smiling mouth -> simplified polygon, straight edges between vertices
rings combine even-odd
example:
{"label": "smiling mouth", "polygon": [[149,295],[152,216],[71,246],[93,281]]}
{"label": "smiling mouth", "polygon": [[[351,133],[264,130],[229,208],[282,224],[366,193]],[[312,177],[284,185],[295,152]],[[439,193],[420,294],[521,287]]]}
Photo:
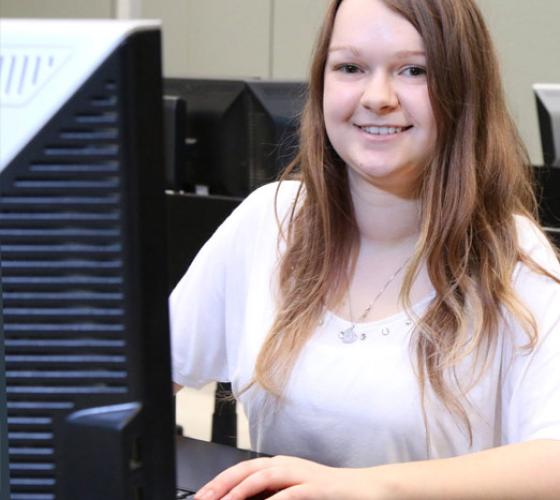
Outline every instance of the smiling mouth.
{"label": "smiling mouth", "polygon": [[383,136],[394,135],[404,132],[412,128],[412,124],[411,126],[400,127],[384,126],[358,126],[361,130],[371,135]]}

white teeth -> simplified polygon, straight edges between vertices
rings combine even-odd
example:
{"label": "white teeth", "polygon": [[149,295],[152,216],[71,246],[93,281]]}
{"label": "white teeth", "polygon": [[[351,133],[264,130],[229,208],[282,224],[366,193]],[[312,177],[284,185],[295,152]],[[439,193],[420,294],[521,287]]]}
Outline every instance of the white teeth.
{"label": "white teeth", "polygon": [[369,127],[361,127],[366,133],[374,135],[390,135],[402,132],[406,127],[383,127],[371,126]]}

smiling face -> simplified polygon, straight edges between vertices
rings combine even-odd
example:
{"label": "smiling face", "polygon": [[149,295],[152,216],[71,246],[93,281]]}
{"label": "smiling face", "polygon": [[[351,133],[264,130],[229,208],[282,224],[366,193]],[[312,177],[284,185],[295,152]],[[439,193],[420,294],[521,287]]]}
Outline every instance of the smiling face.
{"label": "smiling face", "polygon": [[426,164],[436,142],[436,126],[428,92],[426,73],[426,59],[423,42],[418,32],[408,21],[388,8],[379,0],[343,0],[336,15],[324,73],[323,107],[326,131],[331,144],[348,167],[350,186],[365,182],[393,192],[408,193],[414,188],[422,167]]}

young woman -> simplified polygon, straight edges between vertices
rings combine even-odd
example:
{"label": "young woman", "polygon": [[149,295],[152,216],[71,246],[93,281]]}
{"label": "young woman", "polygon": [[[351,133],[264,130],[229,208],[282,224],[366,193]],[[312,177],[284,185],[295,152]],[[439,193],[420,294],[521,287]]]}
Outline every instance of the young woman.
{"label": "young woman", "polygon": [[196,499],[242,499],[263,491],[276,492],[272,498],[431,498],[560,498],[560,264],[536,220],[527,156],[506,109],[493,48],[480,13],[472,0],[335,0],[328,10],[312,64],[308,102],[301,121],[300,153],[286,175],[296,178],[256,190],[227,220],[205,246],[171,297],[174,380],[179,385],[200,386],[212,380],[230,381],[248,416],[253,447],[277,457],[246,462],[224,472],[199,492]]}

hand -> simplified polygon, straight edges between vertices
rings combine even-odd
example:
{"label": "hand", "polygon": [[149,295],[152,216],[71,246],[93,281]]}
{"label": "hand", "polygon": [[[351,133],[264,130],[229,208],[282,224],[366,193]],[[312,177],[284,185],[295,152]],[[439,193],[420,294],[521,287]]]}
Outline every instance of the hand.
{"label": "hand", "polygon": [[260,458],[242,462],[224,471],[202,488],[195,496],[195,500],[240,500],[248,498],[263,492],[269,493],[272,500],[309,499],[339,500],[343,498],[349,500],[369,499],[376,498],[375,493],[366,487],[368,483],[364,476],[367,469],[348,469],[328,467],[310,461],[292,457],[278,456],[270,458]]}

